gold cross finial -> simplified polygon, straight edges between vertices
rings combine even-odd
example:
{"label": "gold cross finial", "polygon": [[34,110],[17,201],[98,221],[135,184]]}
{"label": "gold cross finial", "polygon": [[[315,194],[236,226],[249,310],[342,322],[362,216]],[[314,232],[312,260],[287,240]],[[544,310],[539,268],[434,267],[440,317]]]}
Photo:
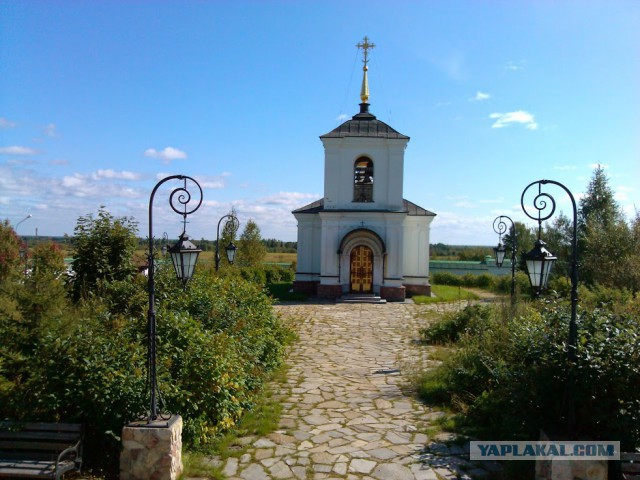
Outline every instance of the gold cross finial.
{"label": "gold cross finial", "polygon": [[373,43],[369,43],[369,39],[366,35],[363,40],[363,42],[359,42],[356,46],[358,49],[362,49],[364,53],[364,57],[363,61],[365,69],[367,67],[368,59],[368,50],[371,49],[375,48],[375,44]]}
{"label": "gold cross finial", "polygon": [[364,53],[363,64],[364,62],[363,71],[363,78],[360,97],[363,103],[366,104],[369,98],[369,91],[367,74],[368,68],[367,64],[368,62],[368,50],[374,48],[375,44],[369,42],[368,36],[364,36],[363,42],[359,42],[356,46],[358,49],[362,49]]}

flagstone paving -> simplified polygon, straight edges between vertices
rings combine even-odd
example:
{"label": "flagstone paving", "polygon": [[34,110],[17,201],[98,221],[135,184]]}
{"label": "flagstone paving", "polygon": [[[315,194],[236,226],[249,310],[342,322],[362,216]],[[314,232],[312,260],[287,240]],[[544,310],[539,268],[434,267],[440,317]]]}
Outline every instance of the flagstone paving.
{"label": "flagstone paving", "polygon": [[382,480],[421,480],[490,478],[490,471],[469,462],[463,448],[445,444],[446,435],[431,439],[425,434],[426,428],[442,414],[416,401],[406,389],[408,366],[427,365],[428,348],[416,344],[421,321],[415,315],[420,307],[410,303],[389,303],[384,305],[317,303],[313,304],[280,305],[275,307],[282,316],[297,319],[300,339],[289,356],[287,380],[278,393],[284,408],[278,431],[263,438],[247,437],[239,440],[251,447],[242,457],[228,459],[222,469],[229,480],[315,479]]}

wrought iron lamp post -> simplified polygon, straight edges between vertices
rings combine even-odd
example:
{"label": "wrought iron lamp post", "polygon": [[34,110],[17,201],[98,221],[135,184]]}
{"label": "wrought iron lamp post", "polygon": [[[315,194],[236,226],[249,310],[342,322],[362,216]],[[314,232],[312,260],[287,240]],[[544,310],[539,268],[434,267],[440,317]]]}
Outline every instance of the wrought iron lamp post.
{"label": "wrought iron lamp post", "polygon": [[[215,256],[215,270],[218,271],[219,269],[220,257],[219,253],[220,235],[220,226],[223,219],[228,218],[228,222],[232,222],[232,226],[234,234],[239,227],[239,222],[236,216],[232,214],[227,214],[220,218],[217,227],[217,234]],[[237,248],[231,240],[229,244],[225,248],[227,258],[230,264],[234,264]]]}
{"label": "wrought iron lamp post", "polygon": [[[153,223],[153,201],[158,188],[165,183],[172,180],[183,180],[183,185],[174,189],[171,193],[169,199],[169,205],[175,212],[183,216],[183,230],[178,242],[169,249],[176,275],[185,285],[193,275],[198,256],[201,251],[190,241],[186,233],[186,217],[196,211],[201,205],[203,198],[202,189],[196,180],[190,177],[182,175],[174,175],[162,179],[153,189],[149,200],[148,273],[148,291],[149,299],[148,322],[148,371],[150,387],[150,413],[147,421],[150,423],[158,419],[158,407],[157,398],[159,393],[157,384],[156,367],[156,326],[155,297],[155,277]],[[193,182],[199,193],[199,198],[192,204],[193,208],[188,206],[193,200],[187,184],[188,181]]]}
{"label": "wrought iron lamp post", "polygon": [[503,219],[507,219],[511,223],[512,235],[511,262],[511,274],[512,278],[510,296],[511,294],[511,302],[515,303],[515,274],[517,245],[517,236],[514,222],[509,216],[500,216],[494,219],[493,226],[494,231],[499,234],[499,241],[498,246],[494,248],[494,250],[496,257],[496,266],[500,268],[502,266],[506,253],[506,249],[502,242],[502,235],[506,233],[507,229],[507,225]]}
{"label": "wrought iron lamp post", "polygon": [[[562,184],[556,181],[543,179],[529,184],[524,190],[521,197],[521,205],[524,212],[528,217],[538,222],[538,238],[533,249],[524,256],[530,281],[534,292],[534,296],[538,297],[540,293],[546,286],[552,266],[556,259],[554,255],[546,249],[546,243],[540,239],[542,222],[552,217],[555,212],[556,206],[555,199],[549,194],[542,191],[542,186],[549,184],[562,188],[568,195],[572,203],[573,213],[571,272],[571,317],[569,327],[568,347],[569,375],[567,387],[568,407],[568,425],[570,434],[575,431],[575,422],[574,387],[575,379],[574,374],[577,345],[577,335],[578,271],[577,232],[577,209],[575,200],[571,192]],[[537,212],[536,216],[530,215],[525,206],[525,194],[534,185],[538,186],[538,191],[532,203]]]}

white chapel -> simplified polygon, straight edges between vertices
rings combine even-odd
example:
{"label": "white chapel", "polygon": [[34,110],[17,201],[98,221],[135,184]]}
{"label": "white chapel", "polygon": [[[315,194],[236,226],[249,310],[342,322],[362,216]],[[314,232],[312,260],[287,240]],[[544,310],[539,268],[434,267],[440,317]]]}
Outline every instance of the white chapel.
{"label": "white chapel", "polygon": [[356,46],[364,52],[360,112],[330,132],[320,137],[325,150],[324,185],[324,197],[292,212],[298,223],[298,257],[294,290],[313,294],[323,298],[337,298],[349,293],[375,294],[389,301],[403,301],[406,296],[430,294],[429,271],[429,244],[430,226],[435,214],[403,198],[404,153],[410,138],[377,119],[369,110],[368,65],[368,51],[375,46],[366,37]]}

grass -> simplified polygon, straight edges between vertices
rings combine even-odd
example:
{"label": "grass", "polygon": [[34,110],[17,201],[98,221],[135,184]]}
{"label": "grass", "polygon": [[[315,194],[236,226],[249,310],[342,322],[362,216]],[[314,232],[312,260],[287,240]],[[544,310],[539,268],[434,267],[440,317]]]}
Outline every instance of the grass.
{"label": "grass", "polygon": [[414,296],[413,299],[416,304],[425,304],[457,301],[464,300],[475,300],[479,299],[479,296],[473,292],[464,288],[455,286],[439,285],[432,285],[432,291],[435,296]]}
{"label": "grass", "polygon": [[184,469],[183,478],[190,477],[204,477],[214,480],[223,480],[222,470],[225,464],[225,460],[231,457],[239,457],[247,451],[252,442],[245,442],[240,439],[247,437],[263,437],[278,429],[282,408],[280,400],[271,385],[285,383],[288,367],[284,366],[274,372],[270,380],[256,400],[254,408],[250,411],[244,414],[241,420],[234,428],[218,438],[203,452],[185,452],[183,456]]}
{"label": "grass", "polygon": [[264,261],[274,263],[288,263],[290,264],[297,261],[297,253],[267,253]]}

